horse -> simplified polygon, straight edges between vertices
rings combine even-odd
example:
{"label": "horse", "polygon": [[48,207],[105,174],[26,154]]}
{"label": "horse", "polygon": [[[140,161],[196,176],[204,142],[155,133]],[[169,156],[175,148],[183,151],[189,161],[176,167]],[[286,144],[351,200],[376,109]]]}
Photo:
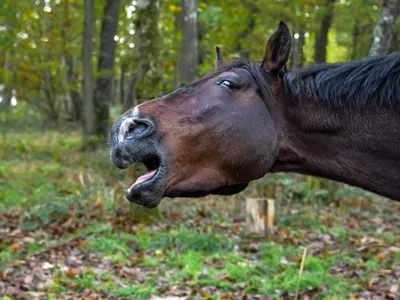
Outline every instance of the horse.
{"label": "horse", "polygon": [[292,172],[322,177],[349,184],[395,200],[400,201],[400,53],[343,63],[316,65],[293,71],[287,70],[286,65],[290,54],[291,34],[287,25],[282,21],[267,43],[262,63],[243,61],[225,62],[217,46],[216,70],[197,81],[160,98],[145,102],[129,110],[116,119],[111,129],[110,140],[110,156],[115,165],[120,168],[126,168],[135,162],[143,162],[149,172],[139,177],[126,192],[126,199],[149,208],[157,207],[163,197],[199,197],[211,194],[231,195],[242,191],[252,181],[274,172]]}

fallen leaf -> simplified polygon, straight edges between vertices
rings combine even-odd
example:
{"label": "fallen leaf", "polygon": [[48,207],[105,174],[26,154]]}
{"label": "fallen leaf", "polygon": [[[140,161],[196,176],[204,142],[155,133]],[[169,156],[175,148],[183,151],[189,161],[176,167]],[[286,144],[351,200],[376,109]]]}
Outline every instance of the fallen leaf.
{"label": "fallen leaf", "polygon": [[217,281],[221,281],[224,280],[229,279],[229,276],[226,274],[222,274],[224,275],[221,275],[217,277],[216,278]]}
{"label": "fallen leaf", "polygon": [[390,292],[393,294],[399,293],[398,292],[400,289],[400,288],[399,284],[395,284],[390,287]]}
{"label": "fallen leaf", "polygon": [[54,265],[48,262],[44,262],[42,265],[42,269],[43,269],[45,270],[54,268]]}
{"label": "fallen leaf", "polygon": [[385,253],[383,252],[378,252],[380,253],[376,254],[376,256],[375,256],[378,261],[382,261],[385,257]]}
{"label": "fallen leaf", "polygon": [[93,205],[93,208],[96,209],[101,209],[103,206],[102,202],[98,200],[97,199]]}
{"label": "fallen leaf", "polygon": [[20,244],[16,243],[15,243],[11,245],[10,248],[13,252],[17,252],[20,248]]}
{"label": "fallen leaf", "polygon": [[33,280],[33,275],[29,275],[25,277],[24,280],[23,280],[26,285],[28,285],[32,284]]}
{"label": "fallen leaf", "polygon": [[82,242],[78,244],[77,248],[82,248],[86,247],[89,243],[89,241],[86,240],[82,241]]}
{"label": "fallen leaf", "polygon": [[375,285],[379,283],[379,278],[375,277],[376,278],[373,278],[369,281],[367,286],[368,286],[369,289],[372,289]]}
{"label": "fallen leaf", "polygon": [[68,269],[66,273],[66,274],[69,278],[73,278],[77,277],[78,273],[78,270],[74,268],[70,268],[72,269]]}

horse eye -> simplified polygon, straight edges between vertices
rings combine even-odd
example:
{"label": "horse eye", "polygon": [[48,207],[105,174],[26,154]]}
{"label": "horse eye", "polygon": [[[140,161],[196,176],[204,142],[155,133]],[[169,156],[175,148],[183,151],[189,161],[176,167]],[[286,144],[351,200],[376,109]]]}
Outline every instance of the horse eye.
{"label": "horse eye", "polygon": [[224,87],[229,89],[231,90],[235,90],[239,89],[239,84],[238,86],[235,82],[225,79],[224,80],[218,81],[217,84]]}

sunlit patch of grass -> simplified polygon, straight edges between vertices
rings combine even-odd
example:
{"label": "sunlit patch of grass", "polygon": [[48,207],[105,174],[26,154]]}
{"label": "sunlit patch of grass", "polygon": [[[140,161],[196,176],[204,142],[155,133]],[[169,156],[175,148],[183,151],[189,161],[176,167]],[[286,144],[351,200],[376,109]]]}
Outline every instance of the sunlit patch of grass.
{"label": "sunlit patch of grass", "polygon": [[370,271],[378,269],[380,266],[380,262],[379,262],[374,258],[369,260],[368,260],[361,265],[366,268],[367,271]]}
{"label": "sunlit patch of grass", "polygon": [[120,254],[124,256],[130,255],[134,254],[134,250],[130,248],[126,243],[130,240],[125,235],[121,236],[117,236],[116,234],[111,233],[107,233],[102,236],[92,236],[87,238],[88,243],[85,248],[89,251],[97,253],[102,253],[110,257]]}
{"label": "sunlit patch of grass", "polygon": [[[192,278],[197,276],[205,267],[203,264],[204,256],[200,253],[192,251],[187,252],[182,254],[175,255],[175,265],[179,270],[173,275],[177,278]],[[172,266],[174,265],[174,262],[169,261],[169,265]]]}
{"label": "sunlit patch of grass", "polygon": [[7,249],[0,251],[0,264],[2,264],[2,263],[10,260],[13,256],[13,251],[11,249],[7,248]]}
{"label": "sunlit patch of grass", "polygon": [[346,242],[348,239],[348,232],[342,228],[338,227],[335,227],[332,232],[339,240],[342,244],[346,243]]}
{"label": "sunlit patch of grass", "polygon": [[144,300],[148,299],[155,293],[155,289],[153,286],[147,285],[132,285],[134,286],[123,288],[118,289],[114,291],[113,290],[113,294],[118,297],[133,299]]}
{"label": "sunlit patch of grass", "polygon": [[400,251],[395,252],[393,254],[393,258],[396,263],[400,263]]}
{"label": "sunlit patch of grass", "polygon": [[158,267],[160,265],[160,261],[156,258],[148,256],[145,256],[141,262],[140,261],[139,266],[148,267]]}
{"label": "sunlit patch of grass", "polygon": [[288,264],[294,264],[289,260],[285,258],[291,255],[295,255],[299,253],[298,249],[290,246],[284,247],[272,242],[267,243],[261,243],[259,251],[259,254],[262,262],[273,272],[280,268],[284,267]]}
{"label": "sunlit patch of grass", "polygon": [[[201,236],[200,233],[190,232],[182,227],[181,231],[153,232],[148,232],[144,230],[139,230],[132,236],[126,234],[118,235],[110,233],[106,234],[101,237],[94,237],[89,239],[87,250],[101,252],[108,258],[112,253],[124,257],[129,254],[129,245],[147,252],[144,257],[138,264],[139,267],[148,267],[163,270],[165,265],[170,270],[174,270],[168,279],[171,285],[178,285],[184,282],[192,286],[197,285],[201,287],[212,286],[225,291],[234,289],[234,284],[244,284],[246,292],[280,296],[284,291],[295,292],[297,287],[301,250],[290,246],[284,246],[271,242],[265,242],[260,244],[257,254],[258,260],[251,259],[243,253],[235,253],[231,246],[227,247],[214,242],[221,240],[214,235]],[[329,271],[336,261],[336,257],[330,256],[324,258],[309,256],[305,259],[304,270],[300,284],[300,291],[310,290],[324,286],[329,286],[329,290],[324,294],[333,295],[343,288],[348,286],[342,278],[329,275]],[[148,289],[138,291],[134,287],[120,290],[121,293],[145,293],[143,297],[147,297]],[[212,262],[219,260],[223,262],[220,267],[216,267]],[[163,276],[161,271],[157,276]]]}
{"label": "sunlit patch of grass", "polygon": [[247,267],[245,263],[241,263],[233,264],[227,263],[223,269],[229,277],[229,279],[235,282],[243,282],[247,280],[251,269]]}
{"label": "sunlit patch of grass", "polygon": [[[115,289],[116,285],[109,274],[105,273],[99,273],[94,270],[90,268],[84,268],[81,272],[77,273],[77,275],[73,277],[63,273],[59,270],[55,272],[53,279],[53,283],[48,286],[50,290],[56,293],[65,293],[69,288],[77,292],[81,292],[85,289],[98,292],[104,292],[109,293]],[[68,286],[68,288],[65,287]]]}
{"label": "sunlit patch of grass", "polygon": [[155,250],[159,249],[163,250],[168,249],[173,249],[177,252],[181,253],[189,251],[194,251],[206,254],[210,254],[222,251],[230,250],[233,246],[233,242],[225,236],[212,233],[201,233],[194,231],[190,231],[186,229],[183,229],[179,231],[170,231],[166,233],[148,232],[135,235],[135,241],[137,242],[138,246],[145,250]]}
{"label": "sunlit patch of grass", "polygon": [[237,263],[244,262],[245,260],[244,258],[236,253],[228,253],[223,259],[232,263]]}

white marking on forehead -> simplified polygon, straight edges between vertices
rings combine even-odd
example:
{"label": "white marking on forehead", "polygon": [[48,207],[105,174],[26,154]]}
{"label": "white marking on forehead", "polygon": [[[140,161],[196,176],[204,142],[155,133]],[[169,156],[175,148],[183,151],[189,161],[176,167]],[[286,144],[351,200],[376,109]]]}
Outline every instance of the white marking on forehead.
{"label": "white marking on forehead", "polygon": [[137,105],[132,111],[131,116],[133,118],[138,118],[139,116],[139,106],[141,105]]}
{"label": "white marking on forehead", "polygon": [[133,108],[130,114],[130,117],[122,122],[119,129],[118,138],[118,143],[122,143],[124,140],[126,133],[129,131],[130,127],[130,126],[135,125],[134,119],[140,118],[139,117],[139,106],[141,105],[137,105],[137,106]]}
{"label": "white marking on forehead", "polygon": [[126,134],[130,129],[132,125],[135,126],[135,123],[132,118],[131,118],[124,120],[120,126],[119,131],[118,138],[118,142],[121,143],[123,142]]}

